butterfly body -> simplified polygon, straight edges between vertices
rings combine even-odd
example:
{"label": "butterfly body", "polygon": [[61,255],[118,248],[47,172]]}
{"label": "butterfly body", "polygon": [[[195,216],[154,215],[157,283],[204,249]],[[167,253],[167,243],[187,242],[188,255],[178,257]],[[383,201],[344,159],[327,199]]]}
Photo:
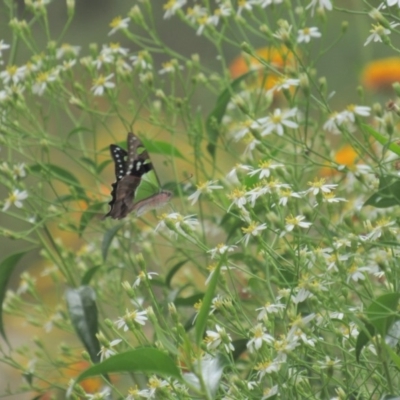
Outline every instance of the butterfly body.
{"label": "butterfly body", "polygon": [[110,207],[110,211],[105,216],[105,218],[109,216],[115,219],[120,219],[126,217],[129,213],[133,211],[139,216],[150,210],[158,208],[166,204],[172,196],[171,192],[163,190],[155,194],[136,202],[135,201],[137,190],[141,183],[144,176],[154,170],[148,153],[140,140],[132,133],[128,133],[127,143],[129,147],[127,151],[116,145],[110,145],[110,152],[115,165],[115,170],[116,182],[112,184],[112,191],[111,193],[112,199],[109,203]]}

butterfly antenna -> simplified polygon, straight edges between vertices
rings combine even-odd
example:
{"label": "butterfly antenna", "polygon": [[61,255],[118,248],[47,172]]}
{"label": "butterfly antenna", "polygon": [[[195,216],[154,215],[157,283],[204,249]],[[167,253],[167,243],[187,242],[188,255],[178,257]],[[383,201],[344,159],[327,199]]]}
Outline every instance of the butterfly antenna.
{"label": "butterfly antenna", "polygon": [[191,175],[189,176],[183,180],[177,183],[180,184],[184,183],[190,180],[191,178],[192,180],[193,174],[189,174]]}

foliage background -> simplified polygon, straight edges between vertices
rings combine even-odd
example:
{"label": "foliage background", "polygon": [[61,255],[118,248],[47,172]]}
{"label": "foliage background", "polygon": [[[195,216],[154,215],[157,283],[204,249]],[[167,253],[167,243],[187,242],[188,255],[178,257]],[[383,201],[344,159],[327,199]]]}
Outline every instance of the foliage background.
{"label": "foliage background", "polygon": [[[329,15],[327,27],[320,42],[312,45],[317,48],[325,48],[340,35],[342,21],[348,21],[348,28],[344,40],[335,46],[318,61],[316,66],[320,76],[326,76],[329,83],[329,91],[334,90],[337,94],[331,101],[332,108],[340,109],[350,102],[358,103],[357,88],[360,82],[360,74],[364,66],[372,59],[392,55],[392,51],[386,46],[373,44],[364,48],[364,43],[370,29],[370,25],[365,17],[361,17],[351,11],[360,8],[361,0],[344,1],[335,1],[335,6],[345,8],[350,11],[341,13],[334,12]],[[83,47],[80,56],[88,52],[88,47],[92,42],[101,43],[119,41],[122,47],[129,47],[132,51],[141,50],[132,46],[122,35],[107,37],[110,20],[117,15],[125,15],[136,2],[123,0],[112,1],[102,0],[76,1],[75,18],[63,41]],[[174,20],[164,20],[162,7],[154,7],[157,27],[161,36],[169,46],[187,57],[199,53],[203,65],[213,70],[218,70],[220,64],[215,58],[215,53],[213,48],[203,36],[198,37],[193,30]],[[28,343],[32,337],[42,335],[41,328],[21,326],[21,319],[6,315],[5,324],[9,336],[14,343]],[[65,22],[66,4],[62,1],[54,1],[47,7],[52,32],[56,37]],[[211,112],[216,96],[205,90],[199,90],[194,99],[193,108],[200,107],[204,116]],[[18,274],[27,269],[31,272],[43,268],[38,258],[32,257],[20,265],[15,272],[11,287],[16,288],[19,280]],[[0,3],[0,39],[4,39],[6,43],[10,43],[12,38],[8,25],[7,8]],[[11,370],[0,364],[0,394],[5,390],[8,381],[17,381],[21,378]],[[0,251],[2,258],[21,249],[19,242],[9,239],[1,238]],[[81,243],[78,238],[59,231],[54,226],[54,234],[60,235],[72,248],[78,249]],[[241,38],[237,43],[237,47],[226,45],[224,49],[228,63],[240,54]],[[377,94],[366,92],[367,103],[387,100],[394,94]],[[115,136],[123,140],[125,132],[117,120],[110,123],[110,130],[114,131]],[[64,137],[71,128],[59,121],[53,135]],[[46,287],[46,282],[42,280],[40,289],[51,302],[55,295],[50,285]],[[1,226],[14,226],[18,231],[18,222],[1,214]],[[38,27],[34,27],[33,34],[45,49],[46,41]],[[28,53],[21,47],[16,60],[17,65],[25,61]],[[266,46],[260,39],[249,37],[250,41],[255,48]],[[159,66],[169,58],[159,54],[155,59],[155,65]],[[109,143],[109,139],[100,129],[99,134],[103,147]],[[59,337],[51,337],[55,344],[62,340],[67,341],[72,339],[72,335]],[[112,172],[110,166],[105,174],[105,181],[112,181]],[[19,0],[18,7],[20,15],[24,15],[24,4]],[[6,197],[7,192],[0,187],[0,198]],[[302,1],[292,1],[293,6],[304,5]],[[224,158],[217,161],[224,170]],[[63,167],[68,168],[68,163],[66,159]],[[162,164],[156,157],[156,163]],[[376,1],[369,4],[380,4]],[[396,38],[392,41],[396,46]]]}

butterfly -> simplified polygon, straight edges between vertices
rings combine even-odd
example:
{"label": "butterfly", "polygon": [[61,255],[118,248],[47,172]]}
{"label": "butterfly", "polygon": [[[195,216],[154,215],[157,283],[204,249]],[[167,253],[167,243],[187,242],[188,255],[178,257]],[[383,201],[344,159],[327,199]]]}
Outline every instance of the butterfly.
{"label": "butterfly", "polygon": [[160,186],[148,153],[139,138],[132,133],[128,133],[127,138],[127,151],[120,147],[114,144],[110,144],[110,151],[115,167],[116,182],[112,184],[112,199],[109,203],[111,208],[104,218],[109,216],[114,219],[122,219],[132,212],[138,216],[142,215],[148,211],[158,208],[166,204],[172,196],[172,192],[166,190],[162,190],[155,194],[137,201],[137,193],[139,187],[147,175],[153,174],[157,183]]}

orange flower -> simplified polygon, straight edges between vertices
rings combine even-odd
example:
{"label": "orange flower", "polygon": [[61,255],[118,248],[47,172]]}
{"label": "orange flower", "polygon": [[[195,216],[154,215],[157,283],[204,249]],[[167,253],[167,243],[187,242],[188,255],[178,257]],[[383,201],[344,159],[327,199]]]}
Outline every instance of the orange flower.
{"label": "orange flower", "polygon": [[[86,379],[79,383],[85,391],[87,393],[93,393],[99,391],[104,384],[103,380],[99,377],[94,377]],[[75,378],[82,372],[90,366],[90,363],[86,361],[81,361],[71,365],[66,372],[67,377]]]}
{"label": "orange flower", "polygon": [[[334,160],[337,164],[346,166],[347,167],[351,167],[355,165],[359,157],[357,153],[353,147],[349,145],[345,145],[340,149],[336,152]],[[320,175],[324,177],[337,175],[339,172],[334,168],[327,166],[321,169]]]}
{"label": "orange flower", "polygon": [[392,57],[373,61],[368,64],[364,69],[362,75],[362,84],[366,86],[369,89],[377,90],[384,89],[390,89],[393,83],[400,81],[400,57]]}
{"label": "orange flower", "polygon": [[[264,83],[264,86],[267,90],[274,86],[274,85],[280,77],[270,70],[265,71],[261,62],[256,58],[244,52],[243,55],[239,56],[231,63],[229,68],[231,76],[234,79],[242,75],[251,70],[260,68],[260,71],[258,83]],[[266,62],[273,68],[283,72],[286,67],[294,66],[294,56],[286,47],[282,46],[278,48],[274,47],[266,47],[258,49],[255,52],[258,57]]]}

